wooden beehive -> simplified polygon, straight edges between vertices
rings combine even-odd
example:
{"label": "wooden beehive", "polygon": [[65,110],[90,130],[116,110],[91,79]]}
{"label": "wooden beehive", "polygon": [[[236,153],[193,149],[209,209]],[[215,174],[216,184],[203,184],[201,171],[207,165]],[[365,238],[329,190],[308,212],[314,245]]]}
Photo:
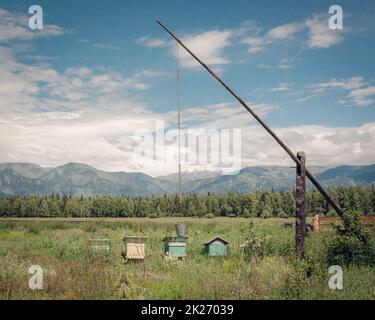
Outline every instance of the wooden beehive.
{"label": "wooden beehive", "polygon": [[179,258],[183,258],[186,257],[186,247],[187,237],[167,237],[162,240],[164,243],[164,252],[165,256],[175,257]]}
{"label": "wooden beehive", "polygon": [[213,237],[213,238],[204,243],[205,248],[205,252],[207,255],[214,256],[223,256],[227,255],[227,247],[229,243],[224,239],[220,237],[216,236],[218,237]]}
{"label": "wooden beehive", "polygon": [[124,240],[125,246],[125,257],[130,260],[144,260],[145,256],[145,243],[147,239],[147,237],[143,236],[125,236],[123,240]]}

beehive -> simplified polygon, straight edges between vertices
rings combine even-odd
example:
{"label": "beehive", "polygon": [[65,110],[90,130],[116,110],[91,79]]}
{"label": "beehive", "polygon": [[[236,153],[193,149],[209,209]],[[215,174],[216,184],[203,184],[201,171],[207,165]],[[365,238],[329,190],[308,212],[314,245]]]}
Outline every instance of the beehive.
{"label": "beehive", "polygon": [[164,243],[164,252],[165,256],[169,256],[173,257],[182,258],[186,257],[186,247],[187,237],[167,237],[162,240]]}
{"label": "beehive", "polygon": [[147,239],[147,237],[143,236],[125,236],[123,240],[124,240],[125,246],[125,257],[130,260],[143,260],[145,257],[145,243]]}
{"label": "beehive", "polygon": [[227,247],[229,243],[224,239],[220,237],[213,237],[213,238],[204,243],[205,248],[205,252],[207,255],[214,256],[223,256],[227,255]]}

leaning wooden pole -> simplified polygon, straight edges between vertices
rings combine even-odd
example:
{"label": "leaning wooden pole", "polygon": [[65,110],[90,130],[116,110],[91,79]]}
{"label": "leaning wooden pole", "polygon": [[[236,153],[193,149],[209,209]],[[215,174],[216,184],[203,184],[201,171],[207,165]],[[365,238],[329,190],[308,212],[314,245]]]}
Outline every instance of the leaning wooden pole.
{"label": "leaning wooden pole", "polygon": [[[283,142],[269,126],[247,105],[229,86],[225,83],[205,64],[193,53],[162,23],[158,20],[156,20],[158,24],[178,42],[193,58],[215,78],[236,100],[255,118],[258,122],[277,142],[286,152],[296,164],[297,166],[300,165],[300,161],[287,145]],[[325,199],[333,208],[337,213],[338,215],[342,216],[342,210],[338,204],[331,198],[325,190],[315,178],[310,171],[305,168],[305,174],[322,195]]]}
{"label": "leaning wooden pole", "polygon": [[301,164],[297,164],[296,173],[296,218],[295,241],[295,245],[296,255],[298,259],[303,259],[305,255],[305,248],[306,226],[306,183],[305,166],[306,158],[304,152],[301,151],[296,154]]}

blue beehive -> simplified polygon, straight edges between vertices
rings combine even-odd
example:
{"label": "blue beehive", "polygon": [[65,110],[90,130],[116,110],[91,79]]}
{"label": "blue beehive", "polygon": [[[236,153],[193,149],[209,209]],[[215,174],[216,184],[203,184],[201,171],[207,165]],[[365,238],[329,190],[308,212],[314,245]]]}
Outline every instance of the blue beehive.
{"label": "blue beehive", "polygon": [[169,256],[173,257],[182,258],[186,257],[186,247],[187,237],[167,237],[162,240],[164,243],[164,252],[165,256]]}
{"label": "blue beehive", "polygon": [[223,256],[227,255],[227,247],[229,243],[229,242],[222,238],[217,236],[218,237],[213,237],[213,238],[204,243],[205,248],[205,252],[207,255],[214,256]]}

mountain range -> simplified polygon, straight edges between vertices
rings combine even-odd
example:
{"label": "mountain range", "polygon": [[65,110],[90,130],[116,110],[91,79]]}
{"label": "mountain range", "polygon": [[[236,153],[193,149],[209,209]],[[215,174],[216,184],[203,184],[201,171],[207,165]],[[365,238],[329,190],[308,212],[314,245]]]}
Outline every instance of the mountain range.
{"label": "mountain range", "polygon": [[[70,163],[56,167],[42,167],[38,165],[29,163],[0,163],[0,197],[6,197],[20,195],[29,195],[62,194],[77,196],[101,196],[105,195],[116,196],[124,195],[131,196],[147,196],[176,193],[178,189],[178,174],[173,174],[157,177],[152,177],[143,173],[117,172],[108,172],[96,169],[86,164]],[[184,193],[198,193],[203,194],[207,193],[246,192],[265,190],[283,191],[295,187],[295,169],[282,166],[254,166],[244,168],[234,175],[223,175],[215,171],[201,171],[183,172],[182,177]],[[358,184],[367,185],[375,183],[375,164],[359,166],[315,167],[308,168],[325,187],[345,186]]]}

